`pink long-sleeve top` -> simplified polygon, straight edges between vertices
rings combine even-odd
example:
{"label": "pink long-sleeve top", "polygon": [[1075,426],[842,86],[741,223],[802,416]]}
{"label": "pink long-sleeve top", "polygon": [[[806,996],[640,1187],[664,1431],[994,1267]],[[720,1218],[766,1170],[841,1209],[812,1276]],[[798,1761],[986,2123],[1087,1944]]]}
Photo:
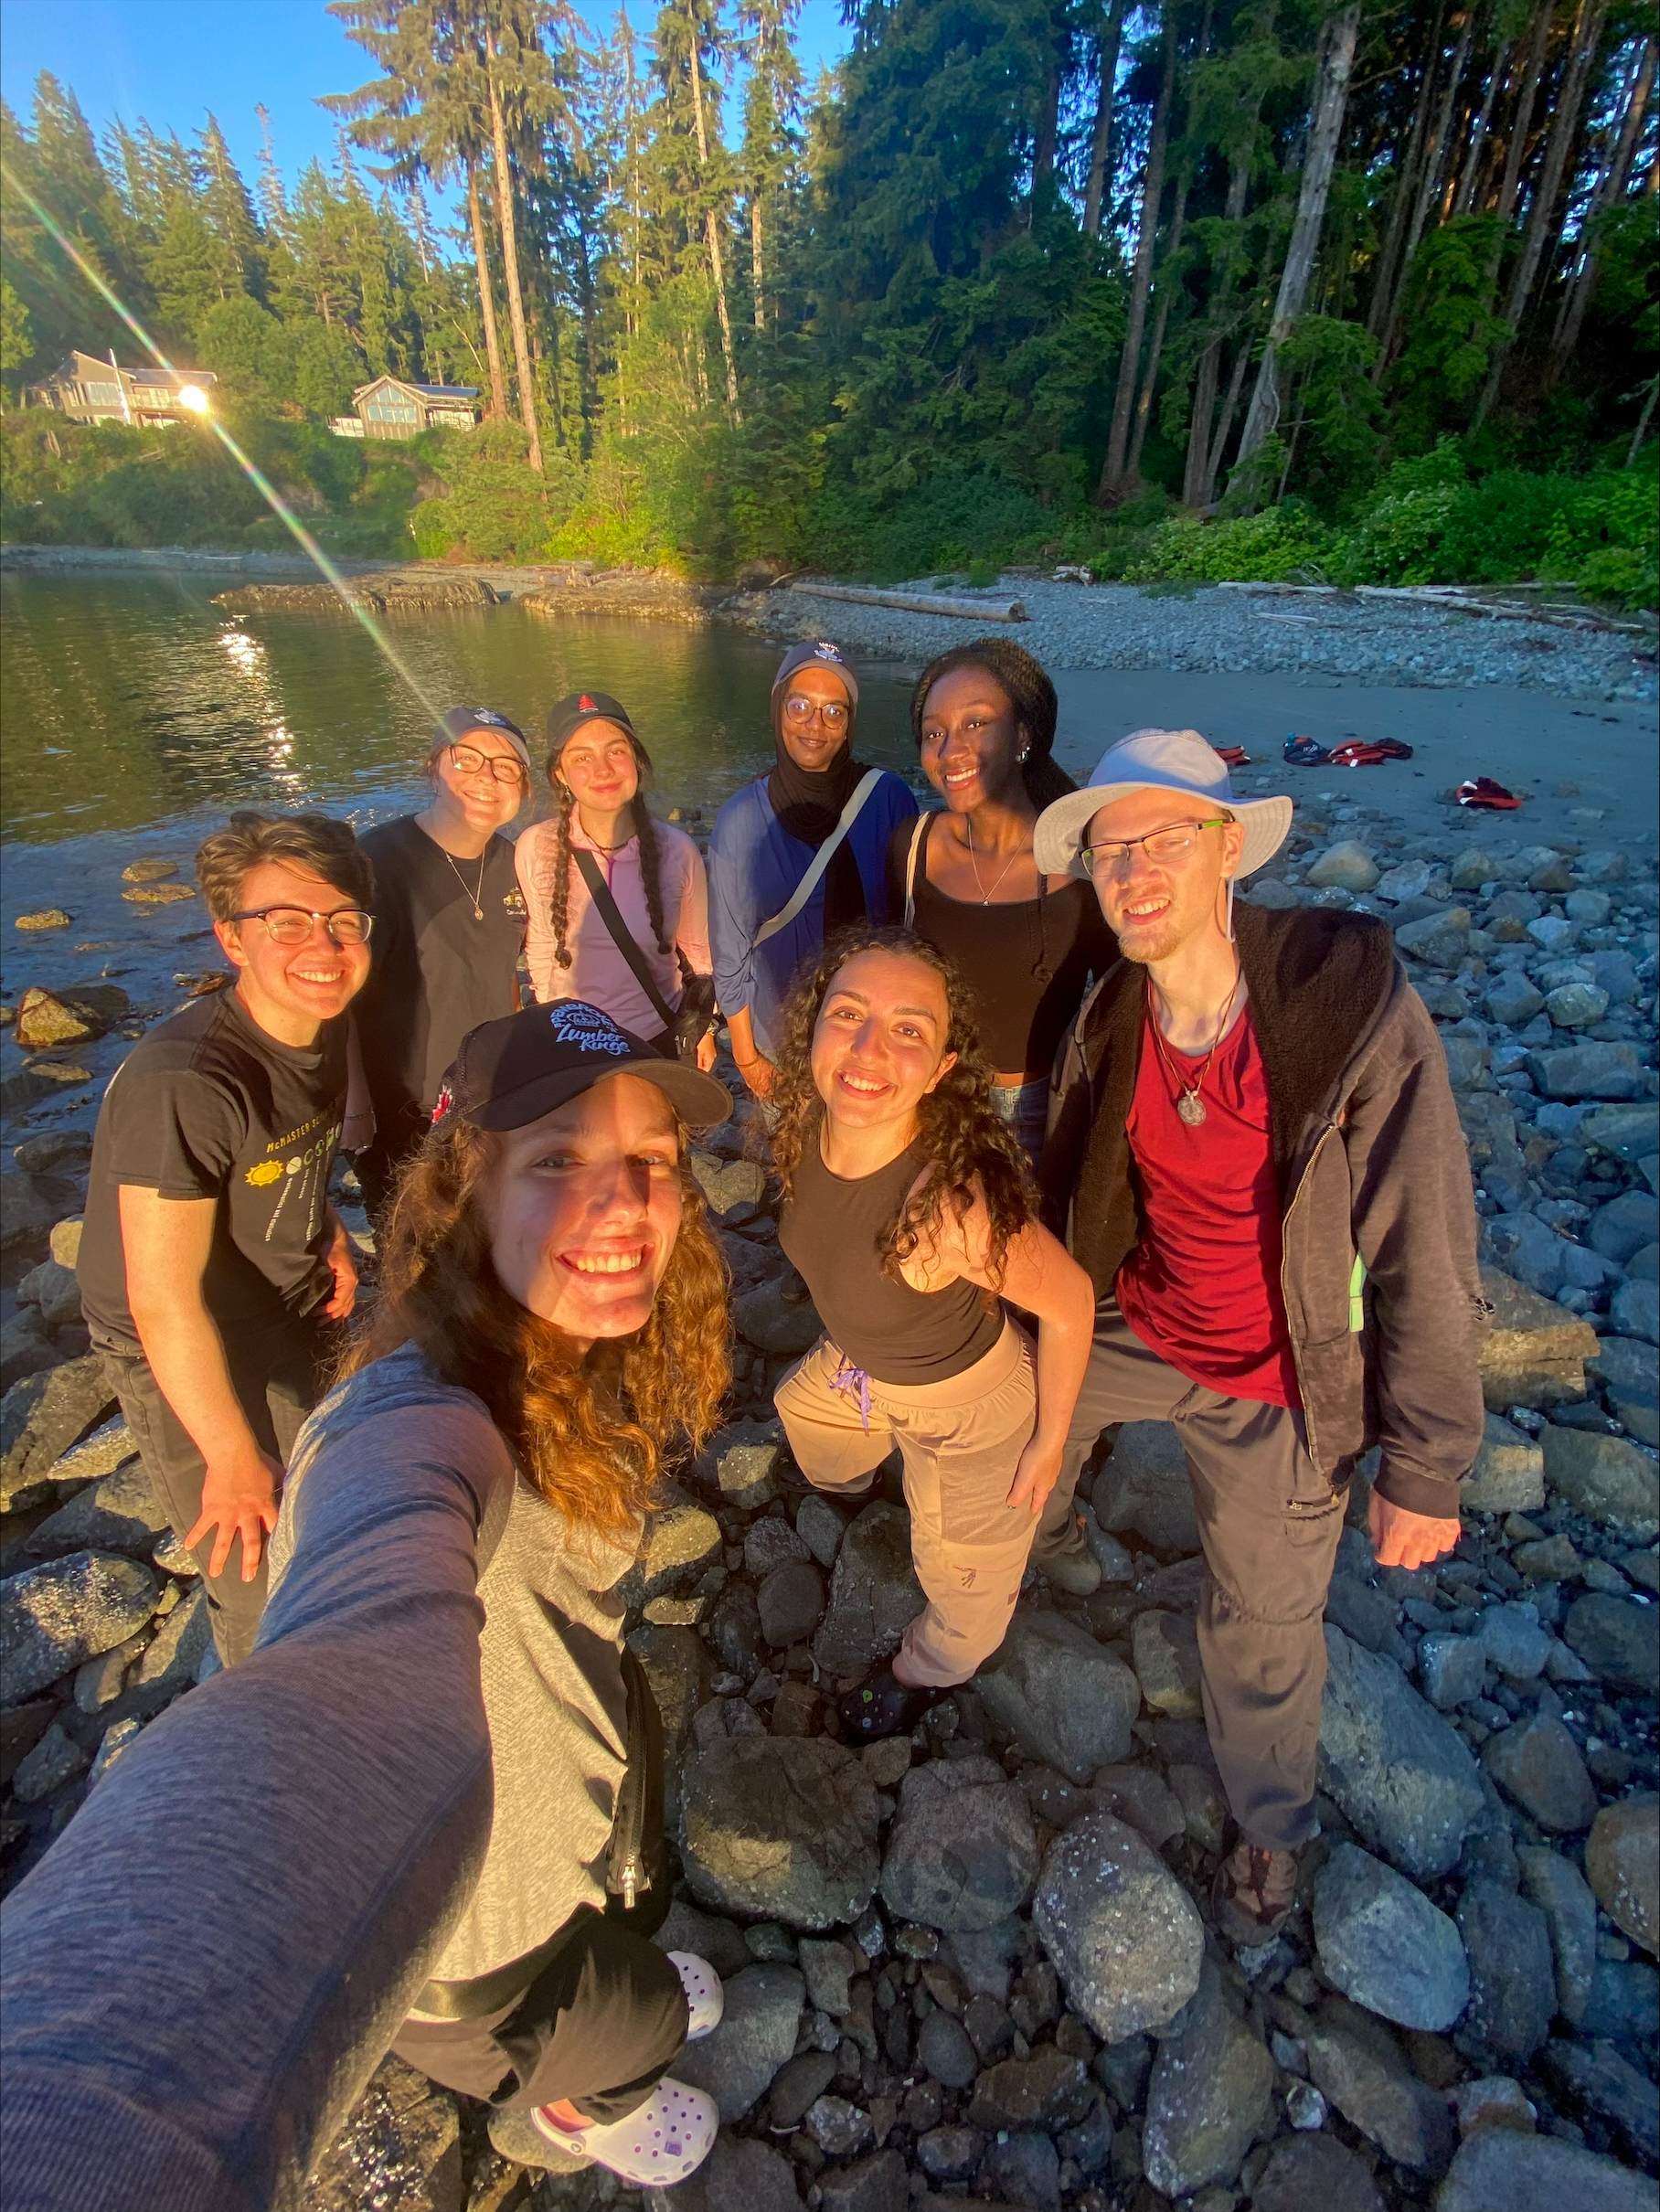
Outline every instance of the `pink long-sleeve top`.
{"label": "pink long-sleeve top", "polygon": [[[533,824],[521,834],[516,846],[516,868],[528,911],[527,958],[537,1002],[578,998],[600,1007],[629,1032],[648,1038],[657,1037],[664,1026],[594,906],[580,870],[571,863],[568,888],[566,942],[571,966],[559,966],[550,916],[559,848],[559,823],[551,819]],[[616,903],[666,1005],[676,1007],[683,988],[676,945],[697,974],[711,973],[707,882],[702,857],[691,837],[671,824],[655,822],[663,919],[671,951],[659,953],[650,921],[637,837],[609,856],[595,845],[573,816],[571,844],[594,852]]]}

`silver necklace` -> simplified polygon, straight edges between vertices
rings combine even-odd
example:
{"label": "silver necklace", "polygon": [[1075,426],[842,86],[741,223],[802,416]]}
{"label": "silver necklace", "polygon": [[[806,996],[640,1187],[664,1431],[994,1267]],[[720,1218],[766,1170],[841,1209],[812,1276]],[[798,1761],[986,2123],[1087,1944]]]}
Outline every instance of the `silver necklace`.
{"label": "silver necklace", "polygon": [[969,857],[977,889],[981,892],[980,903],[988,907],[995,892],[1017,859],[1023,856],[1023,849],[1017,849],[1010,857],[988,891],[984,888],[980,875],[973,838],[972,819],[964,816]]}
{"label": "silver necklace", "polygon": [[1199,1092],[1221,1042],[1229,1016],[1242,979],[1238,973],[1219,1011],[1213,1042],[1197,1076],[1190,1087],[1175,1067],[1164,1041],[1154,1000],[1151,977],[1147,980],[1148,1009],[1155,1039],[1161,1058],[1178,1092],[1176,1108],[1179,1120],[1191,1129],[1202,1126],[1208,1116]]}
{"label": "silver necklace", "polygon": [[474,920],[482,923],[484,917],[482,903],[483,878],[487,867],[488,856],[487,849],[481,860],[477,888],[472,888],[466,886],[465,880],[453,858],[445,848],[440,847],[458,881],[472,901]]}

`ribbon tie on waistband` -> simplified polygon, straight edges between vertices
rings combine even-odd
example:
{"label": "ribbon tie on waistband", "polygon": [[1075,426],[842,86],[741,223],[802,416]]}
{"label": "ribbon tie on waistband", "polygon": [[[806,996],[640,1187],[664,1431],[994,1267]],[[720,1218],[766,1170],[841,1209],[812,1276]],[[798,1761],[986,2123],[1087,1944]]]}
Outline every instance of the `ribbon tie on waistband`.
{"label": "ribbon tie on waistband", "polygon": [[849,1361],[844,1355],[829,1386],[832,1390],[846,1393],[858,1405],[863,1429],[868,1433],[871,1401],[871,1382],[867,1374]]}

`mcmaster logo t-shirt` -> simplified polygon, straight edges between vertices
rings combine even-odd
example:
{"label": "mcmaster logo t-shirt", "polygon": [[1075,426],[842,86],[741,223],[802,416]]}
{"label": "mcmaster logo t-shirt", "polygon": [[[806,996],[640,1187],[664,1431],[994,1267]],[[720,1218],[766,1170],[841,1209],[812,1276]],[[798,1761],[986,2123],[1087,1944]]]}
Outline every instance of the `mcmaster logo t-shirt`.
{"label": "mcmaster logo t-shirt", "polygon": [[281,1044],[253,1023],[231,987],[191,1005],[147,1034],[119,1069],[105,1095],[96,1132],[78,1270],[83,1306],[95,1340],[128,1350],[138,1345],[128,1300],[117,1191],[123,1183],[156,1190],[165,1199],[217,1199],[214,1237],[202,1290],[208,1313],[225,1335],[263,1329],[308,1312],[331,1293],[334,1277],[322,1257],[328,1239],[326,1186],[343,1122],[346,1082],[346,1023],[325,1023],[316,1047],[303,1050]]}

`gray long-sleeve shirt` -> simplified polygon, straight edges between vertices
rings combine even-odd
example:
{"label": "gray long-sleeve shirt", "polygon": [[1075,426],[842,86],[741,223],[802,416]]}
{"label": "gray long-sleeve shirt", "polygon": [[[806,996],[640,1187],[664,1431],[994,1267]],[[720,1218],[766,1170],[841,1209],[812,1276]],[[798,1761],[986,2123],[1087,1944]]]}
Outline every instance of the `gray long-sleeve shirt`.
{"label": "gray long-sleeve shirt", "polygon": [[490,1466],[461,1463],[430,1419],[395,1456],[372,1450],[364,1429],[349,1429],[310,1467],[296,1501],[293,1549],[250,1661],[190,1694],[144,1731],[0,1911],[0,2146],[8,2212],[246,2212],[293,2203],[308,2164],[342,2122],[464,1916],[485,1859],[492,1822],[491,1747],[481,1681],[478,1546],[498,1539],[511,1495]]}

